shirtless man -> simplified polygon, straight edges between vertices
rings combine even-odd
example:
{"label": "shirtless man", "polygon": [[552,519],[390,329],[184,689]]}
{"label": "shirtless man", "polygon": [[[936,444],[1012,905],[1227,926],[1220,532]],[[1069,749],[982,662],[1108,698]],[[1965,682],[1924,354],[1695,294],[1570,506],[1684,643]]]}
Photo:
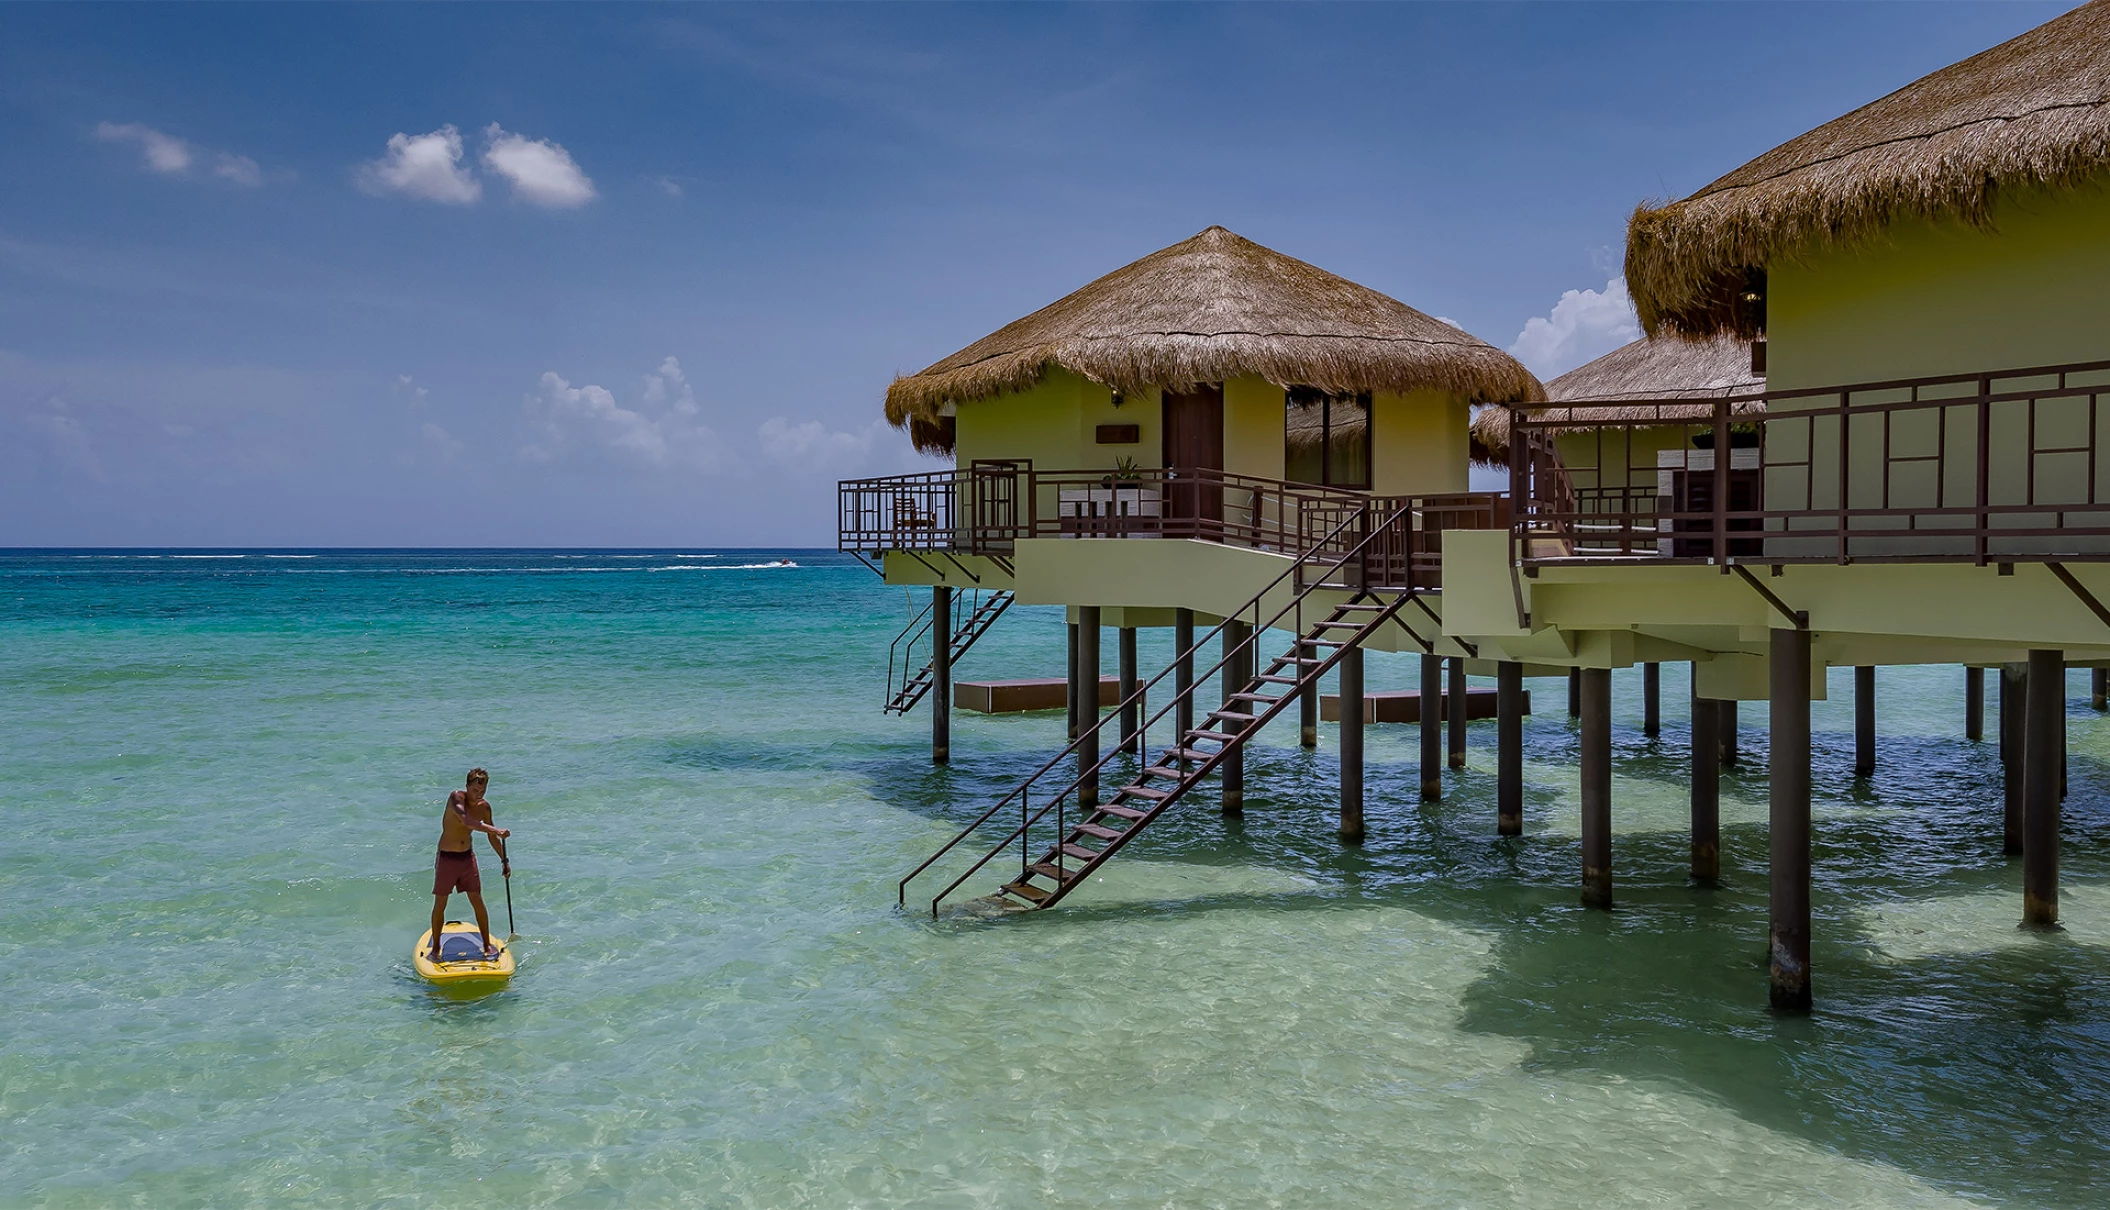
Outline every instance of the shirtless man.
{"label": "shirtless man", "polygon": [[509,877],[510,867],[502,841],[510,832],[492,825],[492,807],[483,795],[490,776],[480,767],[469,771],[464,789],[453,791],[447,801],[437,853],[432,918],[432,960],[438,961],[447,905],[454,889],[466,892],[481,932],[486,958],[496,958],[497,948],[492,944],[486,907],[481,894],[481,881],[473,850],[473,834],[479,832],[485,833],[502,863],[502,876]]}

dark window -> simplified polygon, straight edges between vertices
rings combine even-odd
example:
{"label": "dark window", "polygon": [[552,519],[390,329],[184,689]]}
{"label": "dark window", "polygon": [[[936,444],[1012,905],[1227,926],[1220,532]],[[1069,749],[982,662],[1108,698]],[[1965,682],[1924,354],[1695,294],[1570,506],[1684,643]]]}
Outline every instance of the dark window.
{"label": "dark window", "polygon": [[1371,485],[1370,393],[1334,394],[1307,387],[1291,387],[1286,393],[1285,456],[1285,479],[1294,482],[1365,489]]}

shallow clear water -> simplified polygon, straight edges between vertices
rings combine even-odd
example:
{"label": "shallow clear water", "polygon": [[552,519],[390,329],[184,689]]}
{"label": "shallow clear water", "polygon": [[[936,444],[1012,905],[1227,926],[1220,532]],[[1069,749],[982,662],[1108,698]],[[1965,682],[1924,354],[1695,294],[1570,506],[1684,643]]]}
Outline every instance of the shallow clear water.
{"label": "shallow clear water", "polygon": [[[1059,744],[1060,715],[956,719],[952,767],[927,764],[927,715],[882,716],[886,649],[907,599],[831,553],[698,551],[393,554],[221,559],[0,556],[0,1203],[65,1205],[1409,1205],[2101,1206],[2110,1196],[2110,730],[2073,681],[2062,933],[2019,932],[2019,868],[2001,855],[1993,753],[1961,739],[1961,674],[1952,668],[1883,671],[1881,773],[1852,781],[1850,673],[1817,708],[1816,1015],[1778,1020],[1764,1011],[1764,707],[1744,710],[1745,766],[1724,780],[1724,886],[1685,885],[1683,667],[1667,667],[1664,735],[1640,736],[1637,675],[1617,673],[1616,912],[1578,907],[1574,745],[1560,681],[1534,682],[1526,837],[1494,838],[1491,722],[1436,807],[1416,802],[1411,729],[1373,729],[1368,843],[1346,851],[1333,838],[1334,740],[1305,754],[1285,727],[1252,759],[1242,822],[1195,802],[1145,836],[1061,910],[1017,917],[896,910],[894,880]],[[450,998],[414,978],[408,948],[424,924],[440,800],[472,762],[490,767],[499,822],[514,828],[520,975],[502,993]],[[962,678],[1060,674],[1060,612],[1016,609],[960,667]],[[1372,688],[1411,687],[1412,661],[1373,655]]]}

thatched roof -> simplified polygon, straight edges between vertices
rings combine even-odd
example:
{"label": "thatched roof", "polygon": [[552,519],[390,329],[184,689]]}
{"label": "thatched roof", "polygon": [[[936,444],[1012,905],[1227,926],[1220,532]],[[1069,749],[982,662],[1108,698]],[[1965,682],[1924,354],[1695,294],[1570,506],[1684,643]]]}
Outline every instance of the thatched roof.
{"label": "thatched roof", "polygon": [[1680,201],[1636,210],[1629,222],[1626,283],[1648,334],[1706,335],[1729,329],[1748,336],[1762,323],[1762,311],[1744,295],[1761,293],[1768,263],[1813,247],[1848,247],[1866,241],[1899,217],[1954,218],[1985,227],[1997,192],[2020,187],[2071,187],[2110,169],[2110,0],[2096,0],[2008,42],[1948,67],[1774,149]]}
{"label": "thatched roof", "polygon": [[[1701,341],[1666,337],[1633,341],[1545,384],[1549,406],[1530,410],[1533,419],[1560,420],[1574,414],[1560,403],[1601,405],[1627,403],[1626,407],[1591,406],[1589,421],[1654,421],[1683,424],[1708,419],[1713,411],[1706,406],[1677,407],[1674,400],[1708,400],[1764,391],[1765,377],[1752,371],[1750,344],[1727,333]],[[1506,407],[1486,407],[1473,420],[1471,431],[1474,459],[1485,466],[1507,465],[1511,414]],[[1753,399],[1732,405],[1735,416],[1763,414],[1763,400]]]}
{"label": "thatched roof", "polygon": [[1135,261],[913,375],[896,378],[886,394],[886,416],[896,427],[934,418],[945,405],[1024,390],[1058,367],[1124,392],[1151,387],[1183,388],[1254,374],[1282,386],[1305,385],[1332,392],[1450,390],[1477,402],[1540,400],[1543,388],[1527,370],[1510,355],[1452,326],[1365,287],[1249,241],[1219,226]]}

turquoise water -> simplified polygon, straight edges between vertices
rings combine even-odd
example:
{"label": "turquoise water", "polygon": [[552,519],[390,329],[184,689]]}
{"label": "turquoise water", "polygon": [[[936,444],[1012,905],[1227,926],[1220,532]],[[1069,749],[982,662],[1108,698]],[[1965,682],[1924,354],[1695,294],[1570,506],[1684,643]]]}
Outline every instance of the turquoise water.
{"label": "turquoise water", "polygon": [[[2002,856],[1992,753],[1962,740],[1956,669],[1883,671],[1883,771],[1853,783],[1848,672],[1817,707],[1816,1014],[1779,1020],[1765,1012],[1764,710],[1745,710],[1745,768],[1724,781],[1724,886],[1686,886],[1681,692],[1668,692],[1661,741],[1638,734],[1638,677],[1617,674],[1616,912],[1579,909],[1573,737],[1559,682],[1534,682],[1526,837],[1493,837],[1492,724],[1473,724],[1472,762],[1434,807],[1416,802],[1411,730],[1382,726],[1370,738],[1369,843],[1346,851],[1333,838],[1334,739],[1305,754],[1285,728],[1253,758],[1241,822],[1197,802],[1152,831],[1060,910],[1019,916],[895,909],[895,880],[1060,742],[1060,716],[956,720],[952,767],[927,764],[928,716],[882,716],[886,650],[908,602],[858,565],[819,551],[377,553],[225,558],[0,555],[0,1201],[10,1205],[1443,1206],[2101,1206],[2110,1195],[2110,729],[2073,684],[2063,933],[2019,932],[2019,868]],[[501,993],[455,999],[414,978],[408,950],[424,924],[440,801],[470,763],[490,767],[498,822],[514,828],[519,976]],[[962,665],[962,678],[1060,674],[1061,614],[1016,609]],[[1372,687],[1411,687],[1410,660],[1372,656]]]}

